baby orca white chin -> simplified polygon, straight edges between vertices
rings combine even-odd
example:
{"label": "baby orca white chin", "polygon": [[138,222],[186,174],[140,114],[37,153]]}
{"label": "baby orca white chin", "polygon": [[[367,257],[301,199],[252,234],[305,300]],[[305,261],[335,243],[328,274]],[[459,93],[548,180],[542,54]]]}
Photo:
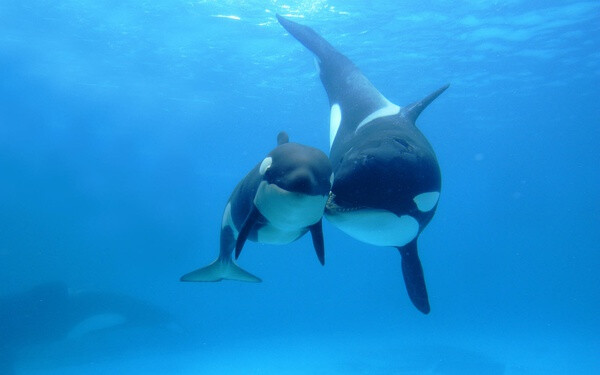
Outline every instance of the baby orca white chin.
{"label": "baby orca white chin", "polygon": [[254,203],[262,215],[269,221],[269,225],[277,228],[283,231],[297,232],[300,228],[304,228],[314,224],[321,220],[328,197],[321,195],[310,195],[288,191],[281,188],[275,184],[270,184],[263,180],[259,186],[255,198]]}
{"label": "baby orca white chin", "polygon": [[335,209],[328,208],[325,214],[326,218],[345,233],[356,239],[366,243],[378,246],[389,246],[400,247],[407,244],[416,238],[419,232],[419,223],[415,218],[409,215],[405,215],[399,216],[389,211],[381,209],[364,208],[351,210]]}

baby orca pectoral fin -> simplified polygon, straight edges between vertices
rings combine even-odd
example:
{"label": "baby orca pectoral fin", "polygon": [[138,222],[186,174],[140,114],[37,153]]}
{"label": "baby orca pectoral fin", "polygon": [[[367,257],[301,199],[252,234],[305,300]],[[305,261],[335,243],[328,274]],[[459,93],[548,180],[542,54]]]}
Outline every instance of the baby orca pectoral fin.
{"label": "baby orca pectoral fin", "polygon": [[322,227],[322,218],[318,222],[310,226],[309,229],[311,234],[314,247],[318,258],[320,262],[323,266],[325,262],[324,253],[324,241]]}
{"label": "baby orca pectoral fin", "polygon": [[422,266],[418,256],[417,245],[417,237],[415,239],[406,245],[401,247],[397,247],[400,252],[402,259],[402,270],[406,288],[410,299],[416,308],[424,314],[428,314],[430,311],[430,307],[428,299],[428,295],[425,283]]}
{"label": "baby orca pectoral fin", "polygon": [[256,206],[253,206],[251,210],[243,224],[240,230],[236,241],[235,250],[235,259],[237,260],[245,243],[250,232],[256,223],[262,219],[264,220],[262,215]]}

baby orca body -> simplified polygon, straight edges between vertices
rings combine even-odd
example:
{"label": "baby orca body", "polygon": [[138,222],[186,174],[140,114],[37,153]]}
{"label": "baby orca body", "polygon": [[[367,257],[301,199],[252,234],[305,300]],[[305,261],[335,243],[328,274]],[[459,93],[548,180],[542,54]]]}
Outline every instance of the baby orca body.
{"label": "baby orca body", "polygon": [[324,248],[322,228],[322,217],[331,187],[332,171],[330,163],[326,155],[320,150],[300,144],[290,142],[286,133],[282,132],[278,135],[278,145],[239,182],[230,197],[223,214],[220,238],[220,250],[218,258],[212,264],[182,276],[180,281],[218,281],[228,279],[251,282],[261,282],[259,278],[247,272],[235,264],[232,256],[234,252],[237,259],[247,239],[256,242],[271,244],[284,244],[291,243],[310,231],[319,262],[324,265]]}

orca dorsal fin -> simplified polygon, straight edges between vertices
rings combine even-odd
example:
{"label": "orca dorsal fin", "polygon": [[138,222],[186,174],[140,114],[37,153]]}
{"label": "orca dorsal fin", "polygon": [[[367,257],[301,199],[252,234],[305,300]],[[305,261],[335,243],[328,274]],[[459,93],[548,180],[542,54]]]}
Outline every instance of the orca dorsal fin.
{"label": "orca dorsal fin", "polygon": [[406,118],[410,120],[414,124],[418,117],[427,106],[440,95],[449,87],[449,84],[446,84],[421,100],[404,107],[401,110],[402,115]]}
{"label": "orca dorsal fin", "polygon": [[288,134],[284,131],[281,131],[277,136],[277,144],[280,145],[284,144],[289,142],[289,138]]}

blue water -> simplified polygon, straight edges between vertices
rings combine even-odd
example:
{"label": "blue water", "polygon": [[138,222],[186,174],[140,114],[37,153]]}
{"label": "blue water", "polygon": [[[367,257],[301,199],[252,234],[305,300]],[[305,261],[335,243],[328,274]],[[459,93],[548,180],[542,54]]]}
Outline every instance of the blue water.
{"label": "blue water", "polygon": [[[600,152],[600,4],[596,1],[341,1],[38,1],[3,0],[0,6],[0,313],[4,320],[0,361],[11,362],[13,374],[572,374],[600,373]],[[313,27],[353,61],[384,95],[399,106],[414,102],[446,83],[452,86],[423,113],[417,123],[436,151],[443,173],[443,191],[436,215],[420,238],[420,251],[432,307],[430,315],[422,315],[411,305],[404,288],[397,250],[359,243],[325,222],[326,267],[318,264],[308,235],[285,247],[247,243],[238,263],[263,279],[263,283],[180,283],[178,277],[216,258],[222,210],[235,183],[274,147],[277,131],[286,130],[292,140],[328,151],[329,107],[310,54],[275,21],[276,11]],[[84,296],[87,306],[106,310],[98,317],[62,335],[52,335],[64,322],[64,313],[40,317],[15,301],[59,303],[38,297],[32,288],[59,284],[68,296]],[[124,322],[114,312],[125,307],[132,322]]]}

